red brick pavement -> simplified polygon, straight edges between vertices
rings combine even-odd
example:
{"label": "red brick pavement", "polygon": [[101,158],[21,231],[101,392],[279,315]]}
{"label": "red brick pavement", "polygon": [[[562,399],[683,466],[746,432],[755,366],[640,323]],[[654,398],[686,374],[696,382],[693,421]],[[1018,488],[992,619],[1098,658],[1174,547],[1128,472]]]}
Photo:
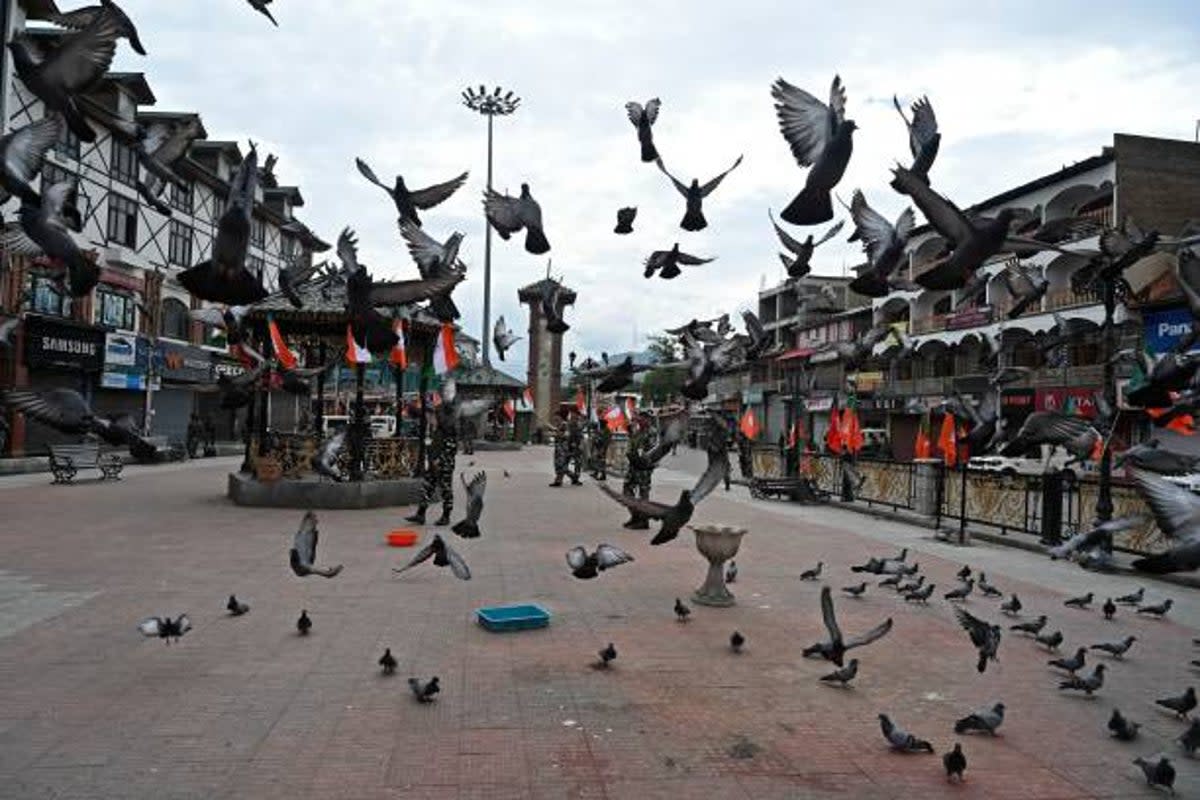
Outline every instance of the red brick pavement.
{"label": "red brick pavement", "polygon": [[[479,453],[478,466],[491,469],[483,539],[454,542],[475,572],[466,584],[428,565],[396,578],[390,570],[412,551],[384,547],[383,533],[399,525],[403,510],[321,513],[320,561],[347,565],[336,580],[293,578],[285,558],[300,512],[238,509],[221,498],[227,462],[137,475],[119,483],[1,489],[4,569],[60,592],[98,592],[93,599],[0,640],[0,797],[493,798],[1062,798],[1151,796],[1129,760],[1161,750],[1174,758],[1185,794],[1200,784],[1200,774],[1172,741],[1185,726],[1152,707],[1152,697],[1188,686],[1196,598],[1180,587],[1148,585],[1151,596],[1176,596],[1183,610],[1162,622],[1064,609],[1050,563],[1030,554],[992,556],[983,548],[955,550],[896,525],[896,544],[879,542],[890,525],[845,511],[811,511],[718,491],[697,512],[697,521],[737,522],[749,528],[739,559],[736,608],[695,608],[690,623],[677,624],[670,607],[699,584],[705,567],[689,536],[653,549],[644,534],[623,531],[621,510],[591,486],[546,490],[551,451],[533,447],[519,454]],[[894,633],[862,652],[860,678],[850,691],[819,684],[829,665],[799,658],[800,649],[821,635],[817,582],[799,582],[796,575],[820,559],[834,588],[856,582],[847,565],[894,550],[900,541],[921,541],[915,558],[941,587],[949,588],[962,557],[1012,565],[988,568],[990,579],[1065,630],[1068,648],[1132,632],[1142,638],[1125,663],[1111,662],[1108,684],[1096,699],[1059,696],[1047,653],[1022,636],[1006,633],[998,662],[979,676],[969,644],[940,597],[927,608],[907,607],[887,591],[871,588],[862,601],[838,598],[839,619],[851,633],[893,616]],[[875,716],[884,710],[941,751],[962,740],[970,763],[966,785],[947,786],[937,756],[891,754],[884,745]],[[507,635],[487,634],[472,619],[481,604],[538,601],[554,614],[550,629]],[[627,547],[638,559],[589,582],[572,579],[562,556],[569,546],[605,541]],[[141,616],[189,611],[196,627],[177,647],[141,638],[133,628]],[[965,711],[999,699],[1010,712],[999,737],[954,736],[951,724]],[[1108,740],[1103,728],[1114,704],[1145,726],[1142,740],[1131,745]],[[444,694],[427,707],[412,702],[404,680],[410,674],[441,677]],[[612,640],[621,654],[611,670],[592,669],[596,651]],[[229,619],[222,609],[230,591],[253,605],[249,616]],[[382,677],[374,663],[387,645],[401,664],[396,677]],[[307,639],[295,635],[294,620],[305,607],[316,625]],[[997,603],[974,596],[967,607],[998,621]],[[744,654],[732,655],[726,641],[736,627],[749,639]],[[1133,584],[1089,577],[1099,595]],[[17,613],[0,598],[0,614]]]}

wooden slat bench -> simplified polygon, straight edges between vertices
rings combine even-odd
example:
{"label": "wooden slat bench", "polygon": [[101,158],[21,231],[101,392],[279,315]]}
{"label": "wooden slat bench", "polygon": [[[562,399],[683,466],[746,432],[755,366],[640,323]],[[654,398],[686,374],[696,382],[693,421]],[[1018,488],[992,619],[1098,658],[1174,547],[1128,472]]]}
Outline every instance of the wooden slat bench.
{"label": "wooden slat bench", "polygon": [[777,497],[781,499],[785,498],[794,502],[815,503],[825,499],[825,493],[820,490],[812,479],[807,477],[785,477],[763,478],[755,477],[748,481],[751,496],[757,498]]}
{"label": "wooden slat bench", "polygon": [[102,480],[112,479],[118,480],[124,465],[119,455],[112,453],[101,453],[98,443],[71,444],[50,445],[50,468],[54,478],[53,483],[69,484],[79,471],[85,469],[95,469],[100,471]]}

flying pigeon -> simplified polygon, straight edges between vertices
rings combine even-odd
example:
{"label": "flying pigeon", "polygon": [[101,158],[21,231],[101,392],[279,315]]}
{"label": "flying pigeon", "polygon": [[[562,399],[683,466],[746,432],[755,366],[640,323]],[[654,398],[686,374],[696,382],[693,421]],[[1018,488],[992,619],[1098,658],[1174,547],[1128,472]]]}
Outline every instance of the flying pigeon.
{"label": "flying pigeon", "polygon": [[1176,772],[1170,761],[1165,756],[1156,761],[1150,761],[1141,757],[1135,759],[1132,763],[1140,767],[1146,779],[1148,785],[1152,787],[1161,786],[1166,787],[1173,795]]}
{"label": "flying pigeon", "polygon": [[614,229],[614,233],[621,235],[629,234],[633,232],[633,223],[637,214],[637,207],[623,207],[617,211],[617,223]]}
{"label": "flying pigeon", "polygon": [[[401,218],[399,225],[400,232],[408,247],[410,253],[417,265],[421,278],[427,280],[462,276],[465,272],[465,267],[457,256],[464,235],[458,232],[453,233],[444,243],[440,243],[427,233],[418,225],[409,219]],[[431,301],[430,309],[441,322],[451,322],[460,317],[459,311],[450,296],[438,296]]]}
{"label": "flying pigeon", "polygon": [[1086,648],[1081,647],[1076,650],[1075,655],[1069,658],[1058,658],[1047,661],[1048,665],[1056,667],[1067,671],[1073,674],[1084,667],[1086,663]]}
{"label": "flying pigeon", "polygon": [[829,221],[834,217],[830,193],[843,176],[853,149],[852,135],[857,126],[845,117],[846,94],[839,76],[834,76],[828,106],[807,92],[779,78],[771,88],[781,132],[799,166],[811,167],[806,177],[805,187],[780,214],[784,220],[795,225],[813,225]]}
{"label": "flying pigeon", "polygon": [[210,258],[180,273],[177,280],[190,292],[198,298],[228,305],[251,304],[264,298],[268,295],[262,285],[260,276],[251,274],[245,267],[252,226],[251,221],[258,181],[257,152],[252,142],[250,152],[242,161],[231,182],[224,210],[219,220]]}
{"label": "flying pigeon", "polygon": [[418,227],[422,224],[417,210],[428,210],[444,202],[463,186],[469,176],[469,172],[465,172],[450,180],[413,191],[407,188],[401,175],[396,175],[395,186],[390,188],[379,179],[369,165],[362,158],[355,158],[356,165],[360,173],[369,181],[385,191],[392,199],[401,222],[408,222]]}
{"label": "flying pigeon", "polygon": [[[1135,569],[1158,574],[1195,570],[1200,564],[1200,498],[1189,491],[1145,470],[1135,469],[1132,474],[1136,487],[1151,510],[1160,530],[1173,544],[1166,552],[1138,559],[1132,563]],[[1155,606],[1143,606],[1138,609],[1139,613],[1158,613]],[[1171,608],[1168,600],[1160,616]]]}
{"label": "flying pigeon", "polygon": [[1020,456],[1034,446],[1048,444],[1062,447],[1073,457],[1068,463],[1100,458],[1104,438],[1095,427],[1084,418],[1053,411],[1038,411],[1029,415],[1015,437],[1001,450],[1004,456]]}
{"label": "flying pigeon", "polygon": [[961,627],[968,632],[972,644],[977,648],[979,655],[977,670],[981,673],[985,672],[989,660],[995,661],[1001,639],[1001,632],[1000,627],[975,617],[961,608],[955,608],[955,614]]}
{"label": "flying pigeon", "polygon": [[1091,604],[1094,598],[1094,593],[1088,592],[1087,594],[1069,599],[1064,602],[1064,606],[1085,609]]}
{"label": "flying pigeon", "polygon": [[1173,712],[1182,718],[1187,716],[1197,705],[1197,697],[1194,687],[1188,687],[1184,693],[1178,696],[1163,698],[1155,700],[1156,705],[1169,710]]}
{"label": "flying pigeon", "polygon": [[745,637],[740,632],[735,630],[730,637],[730,646],[734,653],[740,653],[745,643]]}
{"label": "flying pigeon", "polygon": [[339,457],[345,446],[346,431],[342,430],[322,442],[316,456],[313,460],[313,468],[315,472],[336,482],[345,480],[338,462]]}
{"label": "flying pigeon", "polygon": [[845,653],[852,649],[870,644],[886,635],[892,629],[893,621],[890,617],[879,625],[858,636],[844,639],[836,618],[830,588],[823,585],[820,597],[822,617],[829,638],[818,642],[804,649],[802,653],[804,657],[818,656],[832,662],[838,666],[842,667]]}
{"label": "flying pigeon", "polygon": [[37,207],[41,206],[42,199],[33,185],[41,169],[45,154],[60,138],[63,126],[61,116],[52,114],[0,137],[0,204],[7,202],[10,197],[16,196],[24,203]]}
{"label": "flying pigeon", "polygon": [[131,454],[141,461],[153,461],[156,456],[156,447],[142,436],[132,418],[127,415],[108,417],[96,414],[82,396],[74,390],[60,388],[39,392],[18,389],[0,390],[0,405],[23,413],[26,417],[64,434],[77,435],[95,434],[107,443],[119,447],[128,447]]}
{"label": "flying pigeon", "polygon": [[318,532],[316,516],[312,511],[307,511],[302,520],[300,527],[296,533],[289,554],[290,567],[296,576],[303,577],[310,575],[318,575],[328,578],[332,578],[338,575],[343,569],[343,565],[339,564],[333,567],[319,568],[314,566],[318,539]]}
{"label": "flying pigeon", "polygon": [[460,478],[467,492],[467,510],[466,517],[461,521],[453,525],[451,529],[454,533],[464,538],[478,538],[480,534],[478,523],[484,507],[484,497],[487,481],[485,472],[479,471],[468,484],[465,478],[465,473],[461,474]]}
{"label": "flying pigeon", "polygon": [[715,454],[710,453],[705,471],[691,490],[682,490],[676,505],[668,505],[654,501],[626,496],[601,483],[599,489],[613,499],[630,510],[632,514],[640,518],[660,520],[662,524],[658,532],[651,541],[651,545],[660,545],[676,539],[680,529],[691,519],[695,506],[713,490],[724,478],[726,466]]}
{"label": "flying pigeon", "polygon": [[855,227],[854,238],[861,240],[868,259],[867,268],[849,284],[850,290],[862,295],[879,298],[886,296],[892,289],[888,282],[889,277],[900,266],[907,242],[915,223],[913,211],[910,207],[902,211],[893,224],[869,206],[861,191],[855,190],[852,196],[849,211]]}
{"label": "flying pigeon", "polygon": [[502,314],[497,319],[493,329],[493,343],[496,349],[497,354],[502,362],[505,360],[505,353],[518,341],[523,337],[517,336],[508,327]]}
{"label": "flying pigeon", "polygon": [[660,156],[656,161],[658,167],[671,181],[677,190],[686,199],[686,207],[685,214],[680,223],[681,228],[688,231],[698,231],[706,228],[708,223],[703,214],[703,200],[711,194],[720,184],[724,178],[742,162],[743,157],[739,156],[730,168],[701,186],[698,179],[693,178],[691,184],[685,186],[666,169]]}
{"label": "flying pigeon", "polygon": [[311,257],[304,258],[300,253],[287,265],[278,271],[278,282],[280,291],[294,308],[301,310],[304,306],[304,302],[298,291],[300,287],[311,280],[317,273],[319,266],[312,261]]}
{"label": "flying pigeon", "polygon": [[440,535],[435,534],[431,542],[419,551],[408,564],[400,568],[393,568],[393,572],[401,573],[433,557],[434,566],[443,567],[449,566],[453,575],[461,580],[470,580],[471,573],[466,563],[457,552],[447,545]]}
{"label": "flying pigeon", "polygon": [[1131,635],[1118,642],[1104,642],[1092,645],[1090,649],[1107,653],[1117,659],[1122,659],[1124,655],[1137,640],[1136,636]]}
{"label": "flying pigeon", "polygon": [[921,97],[912,104],[911,109],[912,116],[911,121],[905,114],[897,96],[893,96],[893,103],[908,129],[910,150],[914,160],[910,172],[928,185],[929,181],[928,173],[936,157],[940,143],[940,136],[934,111],[927,97]]}
{"label": "flying pigeon", "polygon": [[1133,722],[1124,717],[1117,709],[1114,709],[1111,717],[1107,725],[1107,727],[1113,737],[1121,741],[1130,741],[1137,738],[1140,727],[1140,723]]}
{"label": "flying pigeon", "polygon": [[278,28],[278,24],[268,7],[274,0],[247,0],[248,3],[257,11],[265,16]]}
{"label": "flying pigeon", "polygon": [[235,595],[231,594],[228,599],[226,607],[231,616],[240,616],[246,614],[250,609],[249,605],[243,602],[238,601]]}
{"label": "flying pigeon", "polygon": [[543,286],[540,307],[543,316],[546,320],[546,330],[551,333],[560,334],[564,333],[571,327],[565,322],[564,313],[568,303],[568,296],[561,282],[553,281],[546,281]]}
{"label": "flying pigeon", "polygon": [[1144,520],[1141,516],[1134,515],[1102,521],[1096,520],[1092,529],[1075,534],[1060,545],[1047,549],[1052,560],[1069,557],[1073,553],[1091,551],[1102,547],[1111,542],[1113,536],[1142,524]]}
{"label": "flying pigeon", "polygon": [[842,587],[842,591],[848,595],[858,598],[861,597],[865,594],[867,586],[865,581],[857,585]]}
{"label": "flying pigeon", "polygon": [[897,725],[886,714],[880,713],[878,717],[882,732],[892,749],[901,752],[922,752],[933,753],[932,744],[916,737]]}
{"label": "flying pigeon", "polygon": [[648,163],[656,161],[659,157],[653,141],[652,127],[657,118],[661,103],[658,98],[652,98],[644,106],[634,101],[627,102],[625,106],[629,120],[636,127],[641,150],[641,162]]}
{"label": "flying pigeon", "polygon": [[607,544],[599,544],[593,553],[588,553],[584,547],[580,546],[575,547],[567,552],[566,559],[575,577],[581,579],[593,579],[601,572],[619,565],[634,561],[634,557],[620,549]]}
{"label": "flying pigeon", "polygon": [[550,245],[543,232],[541,207],[532,197],[527,183],[521,183],[521,196],[514,198],[506,194],[502,195],[492,190],[485,190],[484,206],[487,219],[503,240],[508,240],[512,234],[526,229],[525,250],[536,256],[550,251]]}
{"label": "flying pigeon", "polygon": [[1105,664],[1097,664],[1090,675],[1082,678],[1073,674],[1059,684],[1059,690],[1066,690],[1083,691],[1089,698],[1104,685]]}
{"label": "flying pigeon", "polygon": [[7,225],[0,229],[0,249],[10,254],[34,257],[44,255],[65,266],[65,290],[72,297],[87,296],[99,282],[100,272],[94,251],[83,252],[72,237],[65,211],[70,197],[76,190],[75,184],[67,180],[51,186],[44,191],[40,205],[22,204],[18,213],[19,226]]}
{"label": "flying pigeon", "polygon": [[781,254],[790,279],[798,279],[807,275],[811,270],[811,258],[816,248],[838,234],[844,225],[844,221],[840,221],[829,228],[821,238],[815,241],[810,233],[805,241],[798,240],[791,236],[775,222],[773,216],[768,212],[776,234],[783,246],[793,255],[789,257]]}
{"label": "flying pigeon", "polygon": [[313,625],[312,620],[308,617],[306,609],[302,609],[301,614],[297,621],[296,625],[299,635],[304,636],[308,635]]}
{"label": "flying pigeon", "polygon": [[380,658],[378,662],[382,669],[383,675],[392,675],[397,667],[397,661],[391,653],[390,648],[385,648],[384,654]]}
{"label": "flying pigeon", "polygon": [[679,622],[687,622],[690,614],[692,613],[690,608],[677,597],[675,599],[674,612]]}
{"label": "flying pigeon", "polygon": [[1179,453],[1160,448],[1160,441],[1155,438],[1139,444],[1121,453],[1114,461],[1114,467],[1129,466],[1162,475],[1179,475],[1195,472],[1200,465],[1200,456]]}
{"label": "flying pigeon", "polygon": [[1034,636],[1038,635],[1046,625],[1047,619],[1046,615],[1040,615],[1036,620],[1020,623],[1010,626],[1010,630],[1021,632]]}
{"label": "flying pigeon", "polygon": [[181,614],[173,620],[168,616],[161,617],[155,616],[146,618],[138,624],[138,629],[144,636],[162,638],[168,646],[173,638],[176,642],[193,627],[187,614]]}
{"label": "flying pigeon", "polygon": [[1007,313],[1008,319],[1015,319],[1030,309],[1040,305],[1042,299],[1047,293],[1050,283],[1041,271],[1035,268],[1023,267],[1017,264],[1010,264],[999,274],[1000,278],[1013,302]]}
{"label": "flying pigeon", "polygon": [[819,680],[829,683],[836,683],[845,688],[849,688],[849,682],[855,678],[857,674],[859,662],[857,658],[852,658],[845,667],[841,667],[826,675],[822,676]]}
{"label": "flying pigeon", "polygon": [[416,678],[409,678],[408,683],[414,696],[419,703],[425,704],[431,702],[436,694],[440,693],[440,685],[438,676],[434,676],[427,681],[423,681]]}
{"label": "flying pigeon", "polygon": [[[85,30],[102,16],[110,17],[119,29],[119,36],[128,40],[130,45],[135,52],[143,56],[147,55],[134,23],[113,0],[103,0],[101,5],[84,6],[67,12],[59,12],[56,8],[45,18],[50,22],[61,27],[76,31]],[[52,9],[55,4],[51,3]]]}
{"label": "flying pigeon", "polygon": [[714,258],[702,258],[680,251],[677,241],[670,250],[655,250],[644,260],[644,277],[648,279],[653,277],[656,271],[663,280],[670,280],[682,274],[681,266],[697,266],[712,262]]}
{"label": "flying pigeon", "polygon": [[173,216],[173,209],[160,198],[169,183],[186,188],[187,182],[174,171],[174,165],[188,153],[194,141],[202,135],[203,128],[199,115],[192,115],[178,125],[162,123],[151,126],[149,130],[139,129],[135,130],[135,142],[133,146],[140,164],[146,171],[145,179],[137,181],[138,193],[157,210],[165,216]]}
{"label": "flying pigeon", "polygon": [[602,668],[607,668],[611,662],[617,658],[617,652],[613,644],[609,643],[606,647],[599,651],[600,660],[597,665]]}
{"label": "flying pigeon", "polygon": [[823,562],[818,562],[817,566],[811,569],[805,570],[800,574],[800,580],[807,580],[816,581],[819,577],[823,568]]}
{"label": "flying pigeon", "polygon": [[962,751],[961,744],[956,742],[952,751],[943,755],[943,763],[946,773],[948,781],[956,780],[961,783],[964,779],[963,775],[965,771],[967,764],[965,756]]}
{"label": "flying pigeon", "polygon": [[1009,601],[1002,603],[1000,607],[1002,612],[1011,615],[1016,615],[1020,612],[1022,605],[1018,596],[1014,593]]}
{"label": "flying pigeon", "polygon": [[960,734],[966,732],[976,731],[995,735],[997,730],[1004,721],[1005,709],[1005,703],[996,703],[992,706],[975,711],[956,721],[954,728],[955,733]]}

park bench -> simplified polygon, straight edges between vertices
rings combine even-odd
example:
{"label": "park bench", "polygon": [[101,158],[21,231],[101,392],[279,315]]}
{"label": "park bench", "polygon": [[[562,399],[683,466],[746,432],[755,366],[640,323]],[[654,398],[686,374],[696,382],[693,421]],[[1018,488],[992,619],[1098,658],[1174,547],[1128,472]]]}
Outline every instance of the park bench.
{"label": "park bench", "polygon": [[754,477],[749,480],[749,487],[751,496],[757,499],[768,498],[785,498],[794,502],[811,503],[822,502],[825,498],[825,494],[809,476],[796,476],[794,477],[772,477],[768,478]]}
{"label": "park bench", "polygon": [[77,444],[49,445],[50,454],[49,459],[50,469],[54,477],[53,483],[69,484],[80,469],[95,469],[101,471],[101,480],[118,479],[124,466],[120,456],[115,453],[101,453],[98,443],[86,442]]}

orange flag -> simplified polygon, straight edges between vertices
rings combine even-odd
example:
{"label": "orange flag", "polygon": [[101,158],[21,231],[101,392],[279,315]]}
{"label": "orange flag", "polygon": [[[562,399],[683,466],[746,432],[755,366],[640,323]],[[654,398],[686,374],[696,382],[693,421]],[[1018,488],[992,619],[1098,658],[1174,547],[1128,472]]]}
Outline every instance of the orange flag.
{"label": "orange flag", "polygon": [[359,344],[354,337],[351,326],[348,323],[346,336],[347,338],[347,348],[345,358],[348,364],[352,366],[360,364],[370,364],[372,359],[371,354],[367,348]]}
{"label": "orange flag", "polygon": [[576,410],[581,414],[586,413],[587,406],[586,405],[586,399],[583,390],[579,389],[576,396],[575,403]]}
{"label": "orange flag", "polygon": [[281,366],[289,370],[296,368],[298,361],[295,355],[291,352],[286,343],[274,320],[269,318],[268,323],[268,327],[271,340],[275,355]]}
{"label": "orange flag", "polygon": [[914,458],[919,459],[930,459],[932,456],[932,443],[930,439],[929,422],[929,418],[928,413],[922,417],[919,427],[914,448]]}
{"label": "orange flag", "polygon": [[843,412],[841,421],[842,427],[842,437],[846,451],[856,455],[864,445],[864,439],[855,407],[851,405]]}
{"label": "orange flag", "polygon": [[757,438],[760,432],[760,427],[753,410],[748,408],[743,415],[739,423],[739,429],[748,439],[753,440]]}
{"label": "orange flag", "polygon": [[825,442],[827,449],[834,454],[841,454],[843,447],[841,425],[839,413],[837,406],[833,406],[830,411],[829,426],[826,433]]}
{"label": "orange flag", "polygon": [[938,441],[938,447],[942,453],[945,464],[950,467],[954,467],[957,461],[957,448],[954,415],[945,412],[942,419],[942,423]]}
{"label": "orange flag", "polygon": [[402,370],[407,368],[408,362],[404,332],[404,324],[402,320],[394,320],[394,331],[397,337],[397,342],[394,346],[389,356],[389,362],[394,366]]}

